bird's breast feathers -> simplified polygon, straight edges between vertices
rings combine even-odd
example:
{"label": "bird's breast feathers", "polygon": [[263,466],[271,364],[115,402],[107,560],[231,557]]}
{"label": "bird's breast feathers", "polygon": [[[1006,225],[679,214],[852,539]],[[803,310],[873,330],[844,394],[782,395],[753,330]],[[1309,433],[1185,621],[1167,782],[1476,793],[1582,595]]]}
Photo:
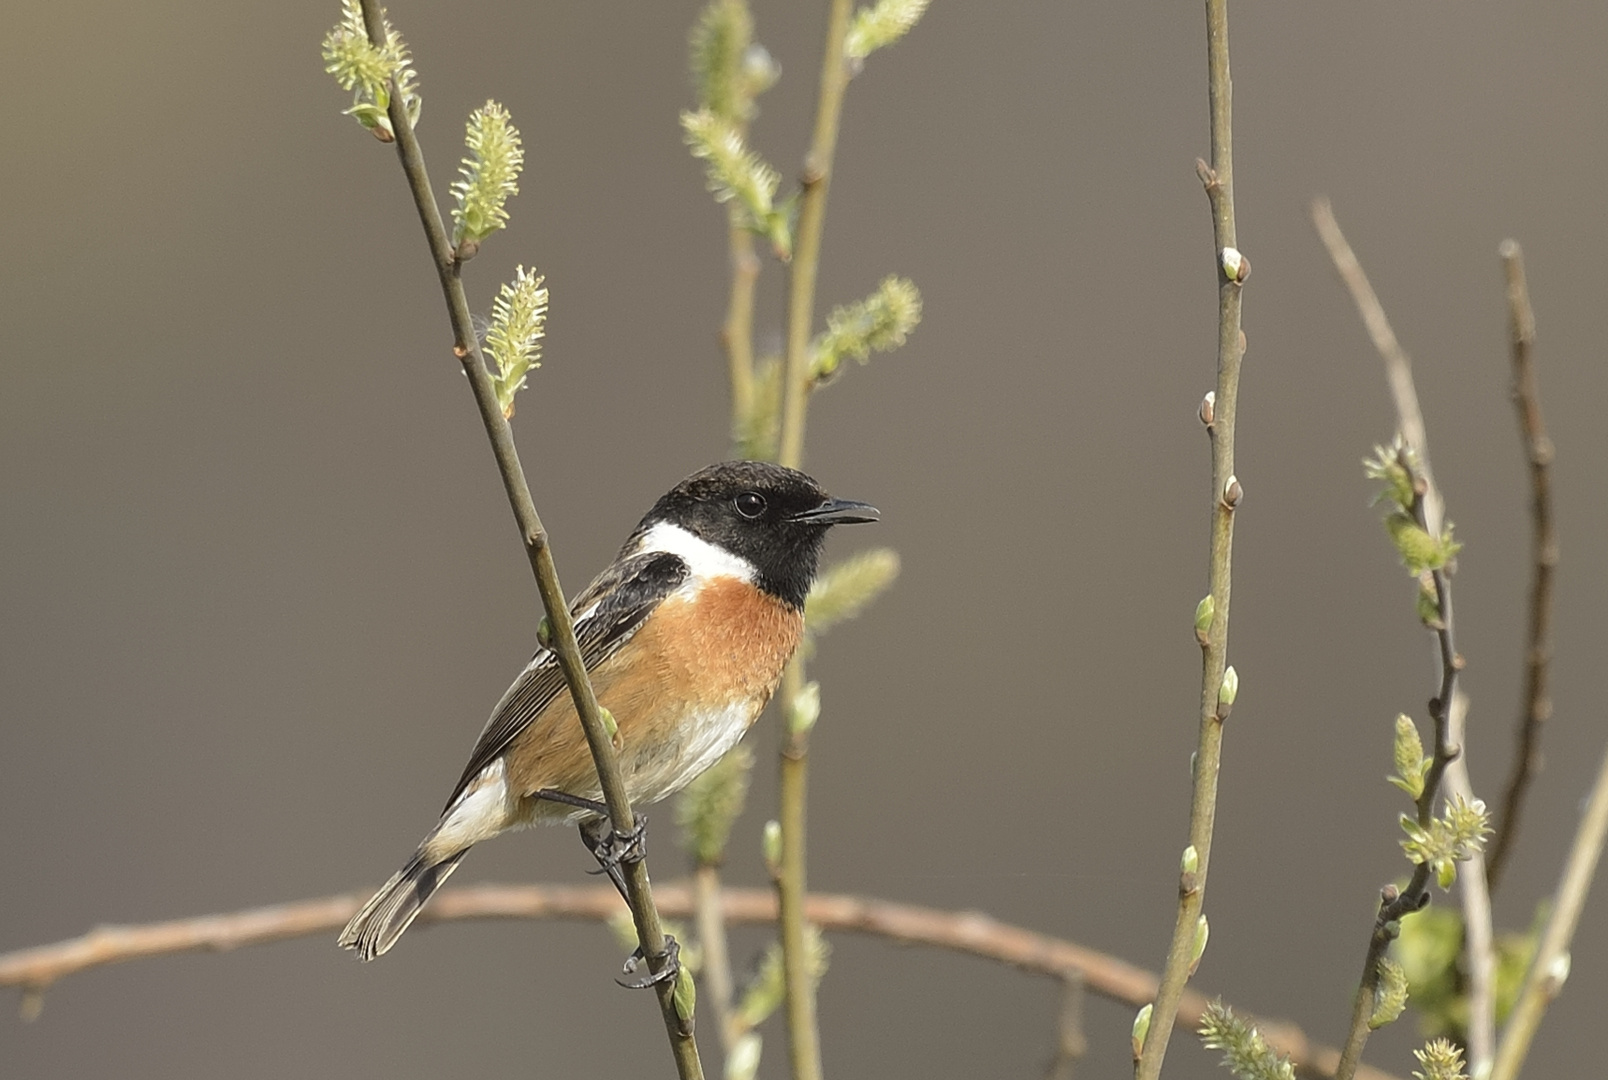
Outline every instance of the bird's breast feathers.
{"label": "bird's breast feathers", "polygon": [[[612,713],[618,726],[620,759],[632,803],[648,803],[672,795],[733,747],[767,704],[803,634],[803,614],[735,574],[695,575],[662,601],[631,638],[590,673],[599,702]],[[508,748],[509,777],[522,796],[550,787],[591,798],[598,795],[596,773],[568,694],[557,697],[527,734]],[[531,808],[538,815],[575,816],[554,803]]]}

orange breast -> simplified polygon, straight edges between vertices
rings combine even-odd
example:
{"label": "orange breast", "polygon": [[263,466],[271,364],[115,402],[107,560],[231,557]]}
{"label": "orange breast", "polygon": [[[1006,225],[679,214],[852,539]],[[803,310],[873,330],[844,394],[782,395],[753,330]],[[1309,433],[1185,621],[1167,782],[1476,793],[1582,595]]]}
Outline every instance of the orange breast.
{"label": "orange breast", "polygon": [[[693,596],[668,598],[628,643],[591,673],[600,703],[614,715],[620,729],[620,760],[632,803],[660,799],[692,778],[687,771],[711,765],[706,752],[712,741],[730,746],[763,710],[803,634],[803,614],[737,578],[714,578]],[[594,766],[570,697],[565,691],[507,751],[509,785],[523,794],[550,787],[592,799],[600,796]],[[530,809],[541,816],[568,816],[568,809],[545,803]]]}

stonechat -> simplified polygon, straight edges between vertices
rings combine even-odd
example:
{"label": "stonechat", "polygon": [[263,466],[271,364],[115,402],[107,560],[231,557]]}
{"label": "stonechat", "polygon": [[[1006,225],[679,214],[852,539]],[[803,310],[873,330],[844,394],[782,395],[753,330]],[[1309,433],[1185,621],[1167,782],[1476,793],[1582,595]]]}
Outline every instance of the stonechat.
{"label": "stonechat", "polygon": [[[614,560],[570,606],[578,641],[599,702],[616,719],[619,760],[632,805],[656,802],[680,790],[730,750],[762,712],[804,634],[804,609],[828,526],[876,521],[879,511],[865,503],[831,498],[807,474],[764,462],[738,461],[709,466],[675,485],[643,518]],[[438,822],[405,866],[370,899],[343,931],[338,943],[368,961],[389,950],[475,843],[537,823],[578,822],[598,858],[605,809],[595,767],[555,652],[541,646],[496,705]]]}

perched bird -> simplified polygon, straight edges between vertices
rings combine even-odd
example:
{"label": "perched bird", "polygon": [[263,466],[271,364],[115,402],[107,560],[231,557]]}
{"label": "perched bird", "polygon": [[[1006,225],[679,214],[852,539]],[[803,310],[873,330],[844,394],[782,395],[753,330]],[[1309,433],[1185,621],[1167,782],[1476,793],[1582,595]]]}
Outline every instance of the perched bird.
{"label": "perched bird", "polygon": [[[632,805],[656,802],[681,789],[731,749],[763,710],[803,635],[803,609],[829,525],[877,521],[878,512],[868,504],[831,498],[808,475],[776,464],[740,460],[708,466],[674,486],[644,517],[614,560],[570,606],[579,644],[598,699],[618,723],[619,761]],[[496,705],[439,820],[404,867],[349,922],[338,942],[367,961],[389,950],[473,845],[507,831],[538,823],[579,822],[586,842],[606,865],[602,794],[593,760],[555,652],[542,646]],[[610,875],[621,885],[617,864]]]}

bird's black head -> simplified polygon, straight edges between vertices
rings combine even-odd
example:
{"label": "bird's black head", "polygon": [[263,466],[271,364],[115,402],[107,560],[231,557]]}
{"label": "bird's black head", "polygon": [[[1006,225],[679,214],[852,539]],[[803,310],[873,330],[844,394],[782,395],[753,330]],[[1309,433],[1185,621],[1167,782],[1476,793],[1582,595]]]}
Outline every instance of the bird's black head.
{"label": "bird's black head", "polygon": [[657,502],[636,531],[638,537],[649,535],[654,526],[661,524],[677,527],[753,566],[757,586],[800,609],[818,569],[819,557],[827,529],[833,525],[876,521],[879,511],[865,503],[833,499],[810,477],[799,471],[766,462],[736,461],[712,465],[683,480]]}

